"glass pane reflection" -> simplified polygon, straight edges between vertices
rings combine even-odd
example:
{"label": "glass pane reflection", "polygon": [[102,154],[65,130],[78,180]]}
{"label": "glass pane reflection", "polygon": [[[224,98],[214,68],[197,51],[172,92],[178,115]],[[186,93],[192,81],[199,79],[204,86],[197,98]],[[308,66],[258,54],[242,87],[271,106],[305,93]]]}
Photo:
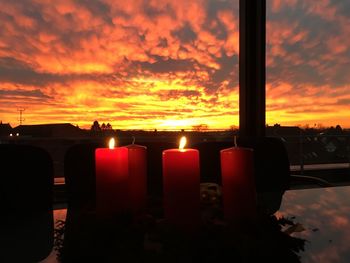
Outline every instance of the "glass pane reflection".
{"label": "glass pane reflection", "polygon": [[283,217],[292,218],[296,222],[301,224],[305,230],[293,233],[294,237],[299,237],[308,240],[305,247],[305,251],[301,253],[301,262],[350,262],[350,204],[349,200],[350,192],[350,186],[344,186],[342,187],[336,187],[316,189],[293,190],[285,192],[280,209],[276,214]]}

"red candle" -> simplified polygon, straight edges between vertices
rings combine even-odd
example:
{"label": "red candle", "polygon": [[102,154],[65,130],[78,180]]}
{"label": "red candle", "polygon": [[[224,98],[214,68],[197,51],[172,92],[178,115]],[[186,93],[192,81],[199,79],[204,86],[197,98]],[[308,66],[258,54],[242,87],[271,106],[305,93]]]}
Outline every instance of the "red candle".
{"label": "red candle", "polygon": [[200,187],[199,152],[195,149],[184,149],[186,142],[186,138],[182,136],[179,149],[170,149],[163,151],[163,156],[162,160],[163,164],[163,180],[164,216],[167,221],[172,224],[185,229],[192,229],[199,225],[200,215]]}
{"label": "red candle", "polygon": [[129,158],[129,180],[128,178],[129,186],[129,201],[130,207],[133,212],[137,212],[141,211],[144,207],[146,202],[147,192],[147,160],[146,156],[147,152],[147,147],[133,144],[127,146]]}
{"label": "red candle", "polygon": [[128,198],[128,175],[129,171],[128,160],[128,148],[124,147],[118,147],[114,148],[114,140],[113,137],[110,141],[110,148],[99,148],[95,150],[96,173],[96,208],[99,215],[105,216],[117,214],[126,210],[128,206],[127,200]]}
{"label": "red candle", "polygon": [[253,150],[248,148],[234,147],[222,150],[221,151],[221,165],[222,181],[223,203],[224,219],[231,220],[254,219],[256,216],[256,193],[254,175]]}

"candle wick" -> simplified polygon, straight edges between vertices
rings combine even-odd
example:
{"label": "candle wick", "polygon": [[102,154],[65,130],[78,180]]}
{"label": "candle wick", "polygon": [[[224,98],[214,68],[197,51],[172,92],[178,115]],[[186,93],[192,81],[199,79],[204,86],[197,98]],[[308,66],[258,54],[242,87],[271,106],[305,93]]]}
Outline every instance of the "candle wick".
{"label": "candle wick", "polygon": [[132,136],[133,140],[132,139],[132,144],[135,144],[135,140],[136,140],[134,136]]}
{"label": "candle wick", "polygon": [[235,134],[234,139],[234,147],[237,147],[237,138]]}

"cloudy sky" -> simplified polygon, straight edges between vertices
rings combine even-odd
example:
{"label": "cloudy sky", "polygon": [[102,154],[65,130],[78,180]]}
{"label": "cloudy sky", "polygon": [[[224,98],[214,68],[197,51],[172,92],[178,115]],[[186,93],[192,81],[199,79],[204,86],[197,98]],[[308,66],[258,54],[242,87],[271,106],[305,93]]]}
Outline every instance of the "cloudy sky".
{"label": "cloudy sky", "polygon": [[[18,125],[18,108],[25,108],[24,117],[27,124],[69,122],[88,129],[94,120],[101,122],[110,122],[114,128],[140,128],[157,129],[185,128],[200,124],[207,124],[211,128],[228,128],[232,125],[238,125],[238,0],[130,0],[126,1],[104,0],[24,0],[16,1],[0,0],[0,120],[14,126]],[[339,124],[350,128],[350,1],[338,0],[267,0],[267,123],[289,125],[322,124],[326,126]]]}

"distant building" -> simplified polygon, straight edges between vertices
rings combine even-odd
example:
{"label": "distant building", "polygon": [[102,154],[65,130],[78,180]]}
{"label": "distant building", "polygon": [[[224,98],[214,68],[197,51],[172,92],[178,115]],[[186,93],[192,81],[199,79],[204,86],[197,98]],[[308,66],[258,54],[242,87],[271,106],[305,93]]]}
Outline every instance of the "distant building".
{"label": "distant building", "polygon": [[286,136],[298,136],[301,134],[302,130],[302,129],[296,126],[281,126],[277,124],[273,125],[275,126],[267,126],[266,129],[266,135],[269,136],[277,136],[281,137]]}
{"label": "distant building", "polygon": [[19,133],[20,136],[37,137],[79,137],[83,135],[84,131],[81,129],[69,123],[61,123],[59,124],[49,124],[27,125],[20,125],[16,127],[13,129],[13,133]]}

